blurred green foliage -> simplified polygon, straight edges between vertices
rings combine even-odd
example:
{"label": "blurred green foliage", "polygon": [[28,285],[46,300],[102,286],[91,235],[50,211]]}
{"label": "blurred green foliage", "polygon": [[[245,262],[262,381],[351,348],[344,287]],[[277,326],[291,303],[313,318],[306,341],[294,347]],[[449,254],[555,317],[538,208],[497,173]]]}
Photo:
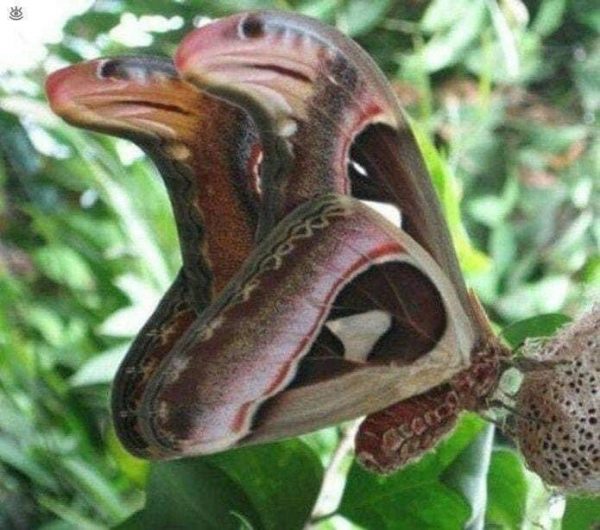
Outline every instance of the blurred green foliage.
{"label": "blurred green foliage", "polygon": [[[0,529],[98,529],[120,524],[119,528],[211,528],[301,529],[310,516],[324,473],[341,431],[334,428],[297,440],[181,462],[148,465],[127,455],[116,440],[107,413],[108,384],[124,351],[174,275],[179,263],[173,222],[164,190],[152,167],[124,142],[74,130],[51,115],[42,95],[46,69],[99,56],[138,52],[120,41],[118,27],[136,27],[143,52],[169,55],[201,15],[211,17],[251,8],[293,9],[336,25],[360,42],[386,72],[416,125],[423,151],[445,208],[465,273],[499,327],[546,312],[573,315],[597,296],[600,280],[599,178],[600,150],[596,123],[600,102],[600,10],[593,0],[403,0],[275,0],[135,1],[99,0],[67,22],[61,43],[48,46],[48,61],[25,73],[7,73],[0,78],[0,497]],[[477,418],[468,414],[455,434],[425,459],[388,478],[374,477],[347,460],[337,484],[342,499],[338,509],[313,521],[316,528],[414,529],[469,528],[561,528],[561,517],[540,481],[526,470],[507,440],[496,435]],[[598,500],[568,498],[562,529],[583,530],[600,521]],[[550,333],[564,318],[553,314],[547,319],[537,317],[506,330],[517,344],[526,336]],[[145,503],[148,508],[122,522]]]}

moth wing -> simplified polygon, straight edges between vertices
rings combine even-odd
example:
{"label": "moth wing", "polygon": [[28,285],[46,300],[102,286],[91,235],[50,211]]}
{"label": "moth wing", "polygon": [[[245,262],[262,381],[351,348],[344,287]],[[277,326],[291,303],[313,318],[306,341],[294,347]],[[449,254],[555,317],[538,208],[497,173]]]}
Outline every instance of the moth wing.
{"label": "moth wing", "polygon": [[[329,194],[296,208],[252,253],[250,259],[220,296],[173,348],[146,386],[137,415],[144,436],[159,458],[216,452],[247,443],[263,442],[292,436],[375,411],[439,384],[467,366],[475,338],[451,284],[434,260],[407,234],[354,198]],[[365,351],[348,354],[342,340],[330,330],[331,323],[348,317],[372,316],[373,311],[390,314],[388,325],[374,344],[364,341]],[[382,287],[374,295],[365,287],[375,280]],[[422,334],[421,342],[409,337]]]}
{"label": "moth wing", "polygon": [[393,204],[402,213],[403,229],[433,257],[453,283],[458,296],[474,327],[479,326],[475,309],[471,305],[440,205],[410,126],[387,79],[375,63],[361,47],[337,30],[309,17],[281,11],[257,11],[232,15],[196,29],[183,40],[176,53],[175,63],[182,76],[201,88],[242,107],[253,117],[262,138],[264,151],[262,178],[263,198],[259,234],[267,233],[290,207],[326,192],[348,193],[357,198]]}

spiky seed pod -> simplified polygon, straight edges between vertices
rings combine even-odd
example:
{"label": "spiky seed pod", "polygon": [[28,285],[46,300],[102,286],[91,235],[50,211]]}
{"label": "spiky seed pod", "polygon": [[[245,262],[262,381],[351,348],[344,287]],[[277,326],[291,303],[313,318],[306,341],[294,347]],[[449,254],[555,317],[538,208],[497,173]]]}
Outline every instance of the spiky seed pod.
{"label": "spiky seed pod", "polygon": [[576,322],[566,327],[532,355],[541,362],[539,368],[525,372],[524,379],[516,397],[516,409],[518,413],[514,418],[515,434],[528,466],[549,484],[565,490],[587,493],[600,493],[600,305],[596,306]]}

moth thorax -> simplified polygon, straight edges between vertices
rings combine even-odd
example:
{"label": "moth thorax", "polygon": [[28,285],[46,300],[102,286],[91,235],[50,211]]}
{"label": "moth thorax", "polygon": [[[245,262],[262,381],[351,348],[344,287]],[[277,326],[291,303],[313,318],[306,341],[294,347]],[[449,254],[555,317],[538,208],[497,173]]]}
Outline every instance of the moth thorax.
{"label": "moth thorax", "polygon": [[503,361],[510,357],[511,352],[494,337],[489,337],[478,342],[471,353],[471,365],[452,378],[450,384],[457,394],[461,403],[462,408],[470,410],[480,410],[486,408],[488,404],[488,398],[493,394],[497,387],[502,373]]}
{"label": "moth thorax", "polygon": [[551,340],[534,352],[527,352],[540,362],[540,368],[525,373],[523,381],[516,397],[516,413],[512,419],[514,423],[514,434],[529,467],[538,474],[549,484],[567,490],[594,493],[600,492],[600,382],[600,306],[596,306],[579,321],[565,328]]}

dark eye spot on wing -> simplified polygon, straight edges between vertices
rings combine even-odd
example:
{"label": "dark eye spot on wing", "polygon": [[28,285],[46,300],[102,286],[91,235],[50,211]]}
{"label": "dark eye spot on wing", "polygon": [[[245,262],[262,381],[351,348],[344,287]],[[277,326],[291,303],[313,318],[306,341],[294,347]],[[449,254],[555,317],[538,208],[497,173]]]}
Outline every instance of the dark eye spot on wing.
{"label": "dark eye spot on wing", "polygon": [[264,36],[264,26],[262,20],[257,16],[250,15],[246,17],[240,22],[239,29],[239,33],[242,38],[254,39]]}
{"label": "dark eye spot on wing", "polygon": [[171,60],[167,58],[148,56],[131,56],[106,60],[102,65],[98,73],[99,77],[105,79],[109,79],[132,80],[141,81],[141,79],[150,79],[157,74],[172,79],[178,79],[179,77]]}
{"label": "dark eye spot on wing", "polygon": [[104,62],[101,67],[99,71],[99,77],[104,79],[117,77],[116,74],[118,70],[118,60],[109,60]]}

